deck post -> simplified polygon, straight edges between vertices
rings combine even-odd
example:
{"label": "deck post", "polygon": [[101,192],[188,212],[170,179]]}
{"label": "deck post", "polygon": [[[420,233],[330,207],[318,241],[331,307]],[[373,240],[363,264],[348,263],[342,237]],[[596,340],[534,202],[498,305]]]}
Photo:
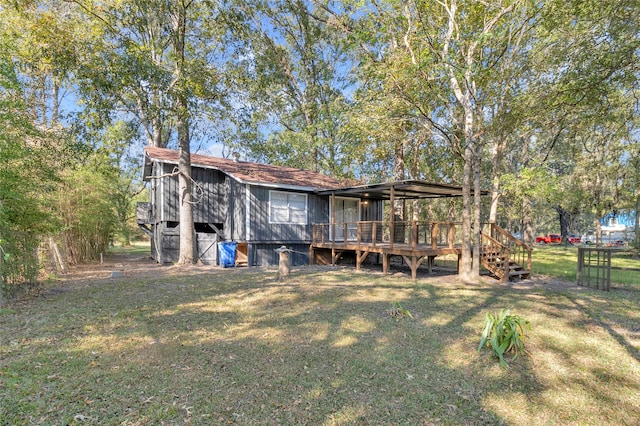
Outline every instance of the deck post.
{"label": "deck post", "polygon": [[412,279],[417,279],[417,270],[423,261],[426,257],[424,256],[419,256],[415,255],[407,256],[404,255],[402,256],[405,261],[410,267],[411,271]]}
{"label": "deck post", "polygon": [[412,223],[411,242],[411,246],[413,251],[417,250],[416,249],[418,237],[418,228],[417,221],[413,220]]}
{"label": "deck post", "polygon": [[330,217],[331,223],[330,233],[331,247],[331,255],[332,263],[331,261],[332,266],[335,266],[335,259],[336,255],[335,248],[335,193],[331,193],[331,219]]}
{"label": "deck post", "polygon": [[361,270],[361,266],[364,261],[367,257],[369,253],[369,251],[365,250],[363,251],[357,250],[355,254],[356,254],[356,270],[359,271]]}
{"label": "deck post", "polygon": [[455,231],[455,227],[454,223],[451,222],[449,225],[448,240],[449,248],[453,248],[454,247]]}
{"label": "deck post", "polygon": [[389,255],[390,254],[382,252],[383,264],[383,274],[388,274],[389,266]]}
{"label": "deck post", "polygon": [[505,283],[509,282],[510,276],[510,252],[507,248],[506,253],[506,255],[504,260],[503,271],[504,275],[501,281]]}
{"label": "deck post", "polygon": [[372,246],[374,247],[376,246],[377,232],[377,222],[374,221],[372,224]]}
{"label": "deck post", "polygon": [[393,245],[395,237],[394,233],[395,224],[394,226],[395,218],[395,190],[393,185],[391,185],[390,190],[390,230],[389,228],[390,236],[390,249],[393,249]]}

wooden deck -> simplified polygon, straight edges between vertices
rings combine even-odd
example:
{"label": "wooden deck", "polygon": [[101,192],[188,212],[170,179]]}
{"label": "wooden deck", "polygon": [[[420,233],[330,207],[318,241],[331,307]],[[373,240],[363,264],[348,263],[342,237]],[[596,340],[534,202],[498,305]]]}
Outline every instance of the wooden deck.
{"label": "wooden deck", "polygon": [[454,223],[432,222],[397,222],[390,226],[382,222],[366,222],[342,223],[333,225],[325,224],[316,224],[313,228],[313,238],[310,248],[310,260],[312,264],[324,263],[334,265],[342,254],[346,252],[354,252],[356,263],[356,269],[360,270],[363,263],[369,254],[376,254],[381,255],[383,273],[389,273],[390,256],[401,256],[411,269],[412,278],[416,279],[418,267],[426,260],[429,273],[432,273],[435,257],[452,254],[457,255],[459,262],[461,251],[460,244],[456,238],[456,229],[460,224]]}
{"label": "wooden deck", "polygon": [[[401,256],[411,270],[412,278],[416,279],[418,267],[426,260],[429,273],[431,273],[436,256],[457,255],[457,268],[458,272],[462,250],[460,238],[461,224],[452,222],[399,222],[387,223],[379,221],[363,221],[351,223],[313,224],[313,234],[309,257],[312,264],[330,264],[335,265],[341,255],[346,252],[355,253],[356,269],[360,270],[363,263],[369,254],[379,254],[382,258],[382,267],[384,274],[389,272],[390,256]],[[493,224],[488,224],[486,233],[481,231],[482,241],[480,262],[491,274],[504,281],[511,279],[530,277],[531,267],[531,249],[505,231]]]}

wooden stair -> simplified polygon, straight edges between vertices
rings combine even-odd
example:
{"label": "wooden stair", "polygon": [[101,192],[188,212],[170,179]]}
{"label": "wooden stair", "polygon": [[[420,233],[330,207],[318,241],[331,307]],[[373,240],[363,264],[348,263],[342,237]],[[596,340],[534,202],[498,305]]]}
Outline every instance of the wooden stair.
{"label": "wooden stair", "polygon": [[490,235],[484,232],[481,233],[482,237],[482,248],[480,256],[482,266],[490,272],[495,277],[504,282],[526,279],[531,277],[531,248],[495,224],[490,224]]}

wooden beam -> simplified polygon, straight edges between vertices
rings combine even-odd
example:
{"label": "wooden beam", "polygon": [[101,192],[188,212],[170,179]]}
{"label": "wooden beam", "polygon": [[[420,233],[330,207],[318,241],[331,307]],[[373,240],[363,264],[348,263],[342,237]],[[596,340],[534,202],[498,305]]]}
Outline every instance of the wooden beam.
{"label": "wooden beam", "polygon": [[369,253],[369,251],[365,251],[359,252],[361,251],[356,251],[356,270],[359,271],[361,270],[361,265],[368,255]]}
{"label": "wooden beam", "polygon": [[412,223],[411,240],[411,244],[412,250],[416,250],[417,243],[418,237],[418,228],[417,221],[413,220]]}
{"label": "wooden beam", "polygon": [[335,193],[332,193],[331,196],[330,200],[331,204],[330,208],[331,210],[331,228],[330,230],[331,236],[330,236],[332,244],[332,251],[335,246],[335,197]]}
{"label": "wooden beam", "polygon": [[387,253],[382,253],[383,263],[383,274],[388,274],[389,268],[389,254]]}
{"label": "wooden beam", "polygon": [[448,244],[449,248],[453,248],[454,247],[455,231],[455,224],[450,222],[449,224],[448,241],[449,239]]}
{"label": "wooden beam", "polygon": [[335,266],[338,259],[341,254],[342,254],[344,250],[338,250],[332,249],[332,265],[334,265]]}
{"label": "wooden beam", "polygon": [[428,273],[431,274],[433,273],[433,268],[435,261],[436,256],[435,255],[432,255],[428,256],[428,264],[427,262],[428,269]]}
{"label": "wooden beam", "polygon": [[395,237],[394,227],[395,221],[395,189],[393,185],[391,185],[390,190],[390,227],[389,231],[390,235],[390,248],[393,249],[393,245]]}
{"label": "wooden beam", "polygon": [[404,256],[405,255],[402,256],[406,263],[410,266],[412,276],[412,280],[417,278],[417,270],[420,265],[422,262],[426,257],[424,256]]}
{"label": "wooden beam", "polygon": [[375,220],[372,224],[372,245],[375,249],[376,244],[377,234],[377,223]]}

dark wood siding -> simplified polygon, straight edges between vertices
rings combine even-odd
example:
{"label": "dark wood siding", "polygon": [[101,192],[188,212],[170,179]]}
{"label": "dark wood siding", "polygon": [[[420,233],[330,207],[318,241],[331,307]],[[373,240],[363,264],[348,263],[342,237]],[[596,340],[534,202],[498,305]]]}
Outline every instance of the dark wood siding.
{"label": "dark wood siding", "polygon": [[[297,191],[288,191],[272,188],[241,184],[231,177],[217,170],[193,168],[192,176],[196,184],[194,188],[194,224],[215,224],[218,229],[222,227],[223,235],[219,238],[211,233],[211,226],[202,234],[197,232],[198,253],[202,252],[212,258],[206,260],[211,263],[215,262],[215,255],[211,250],[216,239],[220,240],[248,242],[248,257],[250,265],[278,265],[279,255],[275,250],[283,245],[298,252],[292,254],[292,265],[309,264],[308,254],[313,223],[329,223],[329,197]],[[154,258],[160,262],[172,262],[177,260],[178,251],[179,195],[177,176],[172,176],[176,165],[159,163],[154,163],[154,177],[151,182],[152,201],[151,205],[154,225]],[[307,194],[307,225],[269,223],[269,194],[271,190]],[[247,217],[247,206],[249,206],[249,217]]]}
{"label": "dark wood siding", "polygon": [[225,201],[228,207],[228,213],[225,217],[224,224],[226,238],[233,241],[246,241],[245,233],[246,225],[245,207],[246,201],[246,186],[237,182],[234,178],[228,177],[225,186],[227,188]]}
{"label": "dark wood siding", "polygon": [[384,200],[368,200],[367,204],[361,204],[361,221],[383,221],[383,214]]}
{"label": "dark wood siding", "polygon": [[179,219],[179,215],[178,180],[177,176],[166,176],[173,173],[175,166],[163,163],[159,169],[164,177],[160,178],[160,205],[163,207],[160,215],[160,221],[173,221],[177,222]]}
{"label": "dark wood siding", "polygon": [[[161,204],[161,200],[159,195],[161,190],[158,179],[152,178],[150,184],[150,192],[151,214],[151,223],[155,224],[159,223],[160,219]],[[156,167],[153,168],[152,175],[154,177],[158,175],[158,171]]]}
{"label": "dark wood siding", "polygon": [[201,223],[223,223],[224,219],[227,214],[227,206],[225,203],[225,181],[227,177],[221,171],[198,168],[193,168],[192,177],[196,183],[194,186],[194,222]]}
{"label": "dark wood siding", "polygon": [[[216,170],[210,170],[198,168],[192,168],[192,177],[196,184],[193,188],[194,211],[193,209],[194,223],[223,223],[227,215],[227,205],[226,200],[227,196],[226,183],[227,177],[222,173]],[[166,175],[158,180],[155,188],[152,183],[152,192],[154,193],[156,210],[154,217],[160,221],[179,222],[179,201],[178,176],[168,176],[173,173],[175,166],[170,164],[162,164],[158,169],[158,175]]]}
{"label": "dark wood siding", "polygon": [[272,189],[263,187],[251,186],[250,195],[250,203],[251,207],[250,218],[250,234],[247,240],[257,242],[277,242],[279,243],[310,242],[311,238],[312,223],[328,222],[329,213],[328,197],[320,197],[311,193],[307,193],[307,225],[295,224],[285,224],[269,223],[269,191],[277,189]]}
{"label": "dark wood siding", "polygon": [[[249,245],[249,258],[252,262],[250,266],[264,266],[279,265],[279,253],[275,250],[282,246],[279,244],[272,244],[257,243]],[[308,252],[309,250],[309,244],[287,244],[287,248],[296,251],[290,254],[291,258],[291,265],[296,266],[305,265],[309,264]]]}

